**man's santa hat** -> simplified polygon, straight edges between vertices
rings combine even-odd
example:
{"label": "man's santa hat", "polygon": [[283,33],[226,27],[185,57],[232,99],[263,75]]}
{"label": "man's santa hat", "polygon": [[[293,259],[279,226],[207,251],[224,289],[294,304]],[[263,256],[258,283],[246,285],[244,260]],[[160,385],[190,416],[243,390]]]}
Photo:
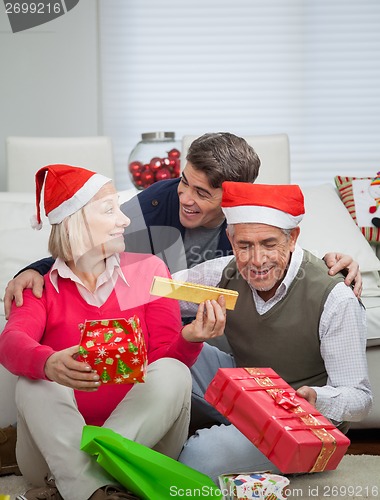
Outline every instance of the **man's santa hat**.
{"label": "man's santa hat", "polygon": [[93,196],[107,183],[111,181],[111,179],[92,171],[79,167],[61,164],[44,166],[35,174],[36,190],[36,216],[32,218],[31,223],[33,228],[41,230],[42,224],[40,212],[41,192],[44,185],[44,202],[45,212],[51,224],[57,224],[61,222],[66,218],[79,210],[90,201]]}
{"label": "man's santa hat", "polygon": [[304,198],[301,190],[298,185],[275,185],[255,184],[240,182],[225,181],[222,185],[223,192],[222,197],[222,209],[228,224],[249,223],[260,223],[269,225],[284,229],[291,229],[297,226],[302,219],[305,211],[304,206]]}

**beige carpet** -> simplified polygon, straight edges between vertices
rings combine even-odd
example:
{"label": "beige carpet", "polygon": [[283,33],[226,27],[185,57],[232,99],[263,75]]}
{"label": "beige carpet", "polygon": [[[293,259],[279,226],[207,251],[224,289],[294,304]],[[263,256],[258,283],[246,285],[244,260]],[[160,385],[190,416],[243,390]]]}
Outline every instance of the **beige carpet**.
{"label": "beige carpet", "polygon": [[[360,455],[346,455],[339,465],[337,470],[295,477],[291,478],[291,482],[287,489],[288,498],[296,498],[304,500],[346,500],[373,499],[380,500],[380,456]],[[27,487],[22,477],[12,476],[0,477],[0,494],[7,494],[11,496],[11,500],[14,500],[16,495],[24,492]],[[66,499],[69,500],[86,500],[84,499]]]}
{"label": "beige carpet", "polygon": [[304,475],[293,478],[288,488],[288,498],[327,500],[348,500],[353,499],[357,500],[365,498],[380,500],[380,456],[360,455],[345,455],[337,469],[334,471]]}

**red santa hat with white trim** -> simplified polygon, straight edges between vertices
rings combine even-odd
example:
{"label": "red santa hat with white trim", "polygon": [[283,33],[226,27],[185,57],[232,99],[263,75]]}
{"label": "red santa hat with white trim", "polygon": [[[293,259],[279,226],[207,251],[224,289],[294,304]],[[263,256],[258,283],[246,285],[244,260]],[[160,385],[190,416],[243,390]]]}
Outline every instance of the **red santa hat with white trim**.
{"label": "red santa hat with white trim", "polygon": [[56,164],[43,167],[35,174],[36,190],[36,216],[32,217],[31,224],[34,229],[41,229],[42,225],[40,210],[41,194],[44,186],[44,202],[45,212],[49,220],[50,224],[57,224],[61,222],[66,218],[79,210],[90,201],[93,196],[107,183],[112,181],[111,179],[92,171],[79,167],[62,164]]}
{"label": "red santa hat with white trim", "polygon": [[221,205],[228,224],[249,223],[260,223],[269,225],[284,229],[291,229],[297,226],[301,221],[305,212],[304,205],[304,198],[301,190],[298,185],[272,185],[225,181],[222,185],[223,192]]}

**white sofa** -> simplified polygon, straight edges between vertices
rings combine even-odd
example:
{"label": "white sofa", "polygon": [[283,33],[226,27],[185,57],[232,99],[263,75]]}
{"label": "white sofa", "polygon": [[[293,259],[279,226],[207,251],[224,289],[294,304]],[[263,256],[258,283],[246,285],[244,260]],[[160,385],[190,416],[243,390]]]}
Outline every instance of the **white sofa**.
{"label": "white sofa", "polygon": [[[322,185],[314,188],[304,189],[306,208],[306,215],[301,225],[300,241],[303,247],[322,257],[328,250],[339,251],[350,254],[359,262],[363,275],[364,282],[363,301],[367,309],[368,327],[368,344],[367,351],[370,375],[375,399],[374,407],[370,415],[363,421],[353,426],[360,428],[380,428],[380,335],[380,298],[379,277],[380,263],[373,250],[362,235],[343,205],[333,185]],[[50,226],[46,221],[41,232],[30,229],[29,220],[35,209],[34,193],[18,193],[2,192],[0,196],[0,242],[0,295],[3,297],[6,284],[17,271],[29,263],[47,255],[47,244]],[[16,378],[0,366],[0,428],[16,421],[16,412],[14,400],[14,387]],[[2,304],[0,304],[0,331],[2,331],[5,321]],[[122,200],[128,199],[135,191],[122,192]]]}

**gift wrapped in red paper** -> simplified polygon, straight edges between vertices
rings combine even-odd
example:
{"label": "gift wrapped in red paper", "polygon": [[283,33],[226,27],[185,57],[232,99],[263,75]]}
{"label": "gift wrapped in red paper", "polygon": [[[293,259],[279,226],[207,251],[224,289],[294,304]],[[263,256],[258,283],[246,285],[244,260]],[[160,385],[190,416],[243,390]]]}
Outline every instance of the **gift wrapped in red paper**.
{"label": "gift wrapped in red paper", "polygon": [[344,455],[350,443],[349,439],[303,398],[296,395],[294,390],[270,368],[227,368],[218,370],[206,392],[205,399],[211,404],[233,424],[283,473],[318,472],[335,469]]}
{"label": "gift wrapped in red paper", "polygon": [[103,384],[116,384],[144,382],[147,365],[147,352],[139,318],[136,315],[128,319],[123,318],[102,320],[87,321],[81,326],[82,334],[79,350],[80,358],[88,363],[98,373]]}

